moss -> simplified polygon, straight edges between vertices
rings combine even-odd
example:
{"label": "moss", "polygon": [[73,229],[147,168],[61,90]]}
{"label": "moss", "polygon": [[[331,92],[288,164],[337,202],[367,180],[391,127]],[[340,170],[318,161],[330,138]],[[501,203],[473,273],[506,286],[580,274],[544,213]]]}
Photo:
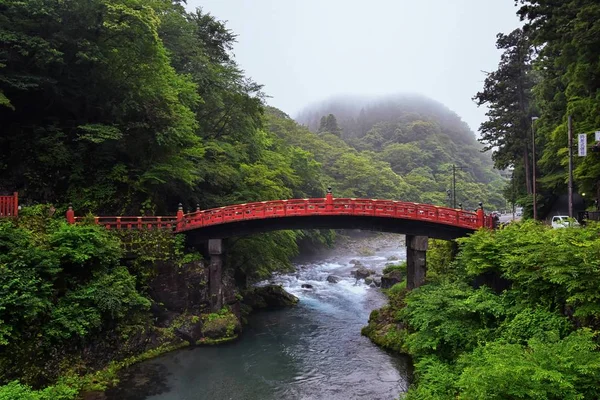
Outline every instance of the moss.
{"label": "moss", "polygon": [[405,276],[407,268],[407,263],[405,262],[400,262],[402,263],[394,264],[390,264],[386,265],[382,272],[384,273],[382,274],[387,274],[394,271],[399,271],[403,273]]}
{"label": "moss", "polygon": [[122,369],[143,361],[154,358],[160,355],[188,346],[188,342],[182,341],[178,343],[167,343],[155,348],[147,350],[147,351],[138,355],[130,357],[118,362],[112,362],[105,368],[99,371],[82,376],[68,376],[62,379],[77,385],[80,391],[105,391],[108,387],[116,385],[119,381],[117,376],[117,372]]}
{"label": "moss", "polygon": [[204,317],[204,324],[202,328],[202,333],[205,338],[209,339],[232,338],[240,328],[240,323],[236,316],[229,311],[222,314],[212,313]]}

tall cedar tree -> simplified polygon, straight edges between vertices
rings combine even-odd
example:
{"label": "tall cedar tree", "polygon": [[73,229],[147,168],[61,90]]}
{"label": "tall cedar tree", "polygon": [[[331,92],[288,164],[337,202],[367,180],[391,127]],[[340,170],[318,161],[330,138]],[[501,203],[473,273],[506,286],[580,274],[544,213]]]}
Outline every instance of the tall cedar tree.
{"label": "tall cedar tree", "polygon": [[493,150],[493,158],[496,168],[503,169],[513,166],[518,170],[524,171],[526,192],[531,193],[530,151],[531,143],[532,90],[534,83],[533,73],[531,64],[533,51],[526,34],[519,28],[507,35],[498,33],[496,47],[504,51],[497,70],[487,74],[482,92],[477,93],[474,99],[478,106],[486,105],[489,109],[487,113],[488,120],[482,123],[480,127],[481,137],[479,141],[485,145],[485,151]]}

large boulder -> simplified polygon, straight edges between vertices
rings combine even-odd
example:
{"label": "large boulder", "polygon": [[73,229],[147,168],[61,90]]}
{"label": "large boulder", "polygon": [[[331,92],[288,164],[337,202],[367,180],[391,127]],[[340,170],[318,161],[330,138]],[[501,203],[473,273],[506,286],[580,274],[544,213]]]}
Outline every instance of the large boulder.
{"label": "large boulder", "polygon": [[149,283],[149,293],[154,302],[162,305],[165,309],[179,313],[183,313],[187,310],[193,310],[198,313],[210,306],[210,295],[207,282],[209,278],[208,267],[201,261],[195,261],[179,266],[173,262],[166,262],[160,261],[153,264],[151,269],[153,276]]}
{"label": "large boulder", "polygon": [[243,294],[243,303],[249,306],[253,309],[278,308],[293,306],[297,304],[299,300],[297,297],[285,291],[282,286],[273,284],[264,286],[251,288]]}
{"label": "large boulder", "polygon": [[382,277],[380,276],[376,276],[374,277],[373,278],[373,283],[374,283],[376,287],[381,287],[382,283]]}
{"label": "large boulder", "polygon": [[386,289],[390,288],[395,284],[400,282],[403,280],[403,276],[401,271],[397,270],[394,270],[386,274],[381,277],[381,288]]}
{"label": "large boulder", "polygon": [[331,283],[338,283],[341,279],[340,277],[333,275],[329,275],[326,280]]}
{"label": "large boulder", "polygon": [[364,267],[362,267],[357,270],[355,270],[351,271],[351,275],[355,277],[357,279],[364,279],[371,275],[375,273],[375,271],[373,270],[368,269]]}
{"label": "large boulder", "polygon": [[193,315],[186,315],[188,314],[179,316],[172,326],[174,334],[178,337],[188,342],[192,345],[196,344],[197,341],[203,337],[203,323],[201,317]]}
{"label": "large boulder", "polygon": [[205,317],[201,332],[204,338],[213,339],[227,339],[233,337],[241,331],[241,325],[239,320],[236,316],[229,312],[221,314],[210,314]]}

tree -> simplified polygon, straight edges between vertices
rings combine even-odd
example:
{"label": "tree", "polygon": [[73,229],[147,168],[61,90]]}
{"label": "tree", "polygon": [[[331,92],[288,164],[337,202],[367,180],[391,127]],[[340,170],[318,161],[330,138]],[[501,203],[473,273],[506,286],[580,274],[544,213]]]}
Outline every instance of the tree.
{"label": "tree", "polygon": [[478,106],[486,105],[489,109],[487,113],[488,120],[481,124],[480,129],[482,136],[479,140],[486,145],[485,151],[493,150],[493,158],[496,168],[505,169],[511,166],[521,165],[525,172],[525,193],[531,193],[530,154],[529,149],[531,142],[532,90],[534,83],[534,78],[531,64],[533,55],[533,49],[526,33],[521,29],[517,29],[507,35],[498,33],[496,47],[504,51],[497,70],[487,74],[482,92],[477,93],[474,99]]}
{"label": "tree", "polygon": [[336,117],[332,114],[328,114],[326,117],[322,116],[318,132],[321,133],[327,132],[333,134],[337,136],[341,136],[342,132],[341,128],[338,125]]}

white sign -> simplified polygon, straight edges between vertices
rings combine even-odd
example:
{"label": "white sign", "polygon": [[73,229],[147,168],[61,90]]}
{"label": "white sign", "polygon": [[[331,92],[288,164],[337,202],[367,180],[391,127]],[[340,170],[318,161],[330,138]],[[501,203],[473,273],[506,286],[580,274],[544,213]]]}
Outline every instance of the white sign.
{"label": "white sign", "polygon": [[587,154],[587,134],[579,134],[578,137],[578,155],[581,157],[585,157]]}
{"label": "white sign", "polygon": [[600,141],[600,131],[596,131],[595,134],[595,140],[596,142]]}

